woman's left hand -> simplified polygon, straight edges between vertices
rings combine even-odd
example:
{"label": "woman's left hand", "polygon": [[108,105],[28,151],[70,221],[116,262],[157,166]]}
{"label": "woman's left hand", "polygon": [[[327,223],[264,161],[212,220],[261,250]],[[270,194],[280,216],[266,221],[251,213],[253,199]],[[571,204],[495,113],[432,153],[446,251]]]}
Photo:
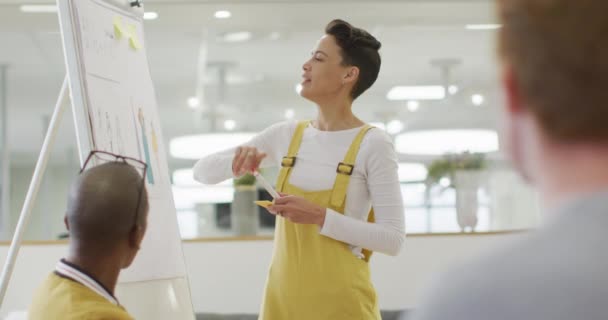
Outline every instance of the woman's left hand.
{"label": "woman's left hand", "polygon": [[320,228],[324,224],[326,212],[326,208],[320,206],[310,202],[303,197],[281,194],[281,197],[274,200],[274,204],[266,208],[273,214],[279,215],[295,223],[302,224],[317,224]]}

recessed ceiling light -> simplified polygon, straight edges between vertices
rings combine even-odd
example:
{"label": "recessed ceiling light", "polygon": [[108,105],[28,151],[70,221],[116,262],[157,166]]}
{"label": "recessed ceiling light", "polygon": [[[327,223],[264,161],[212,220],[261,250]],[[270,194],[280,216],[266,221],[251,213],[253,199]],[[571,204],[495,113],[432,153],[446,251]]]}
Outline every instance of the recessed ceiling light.
{"label": "recessed ceiling light", "polygon": [[226,120],[224,123],[224,128],[229,131],[231,131],[235,129],[236,127],[236,121],[232,120]]}
{"label": "recessed ceiling light", "polygon": [[293,119],[295,115],[295,111],[292,109],[288,109],[286,110],[284,115],[286,119]]}
{"label": "recessed ceiling light", "polygon": [[22,12],[31,13],[56,13],[58,10],[56,5],[22,5],[21,4],[20,9]]}
{"label": "recessed ceiling light", "polygon": [[143,18],[146,20],[154,20],[158,18],[159,16],[157,12],[149,11],[151,12],[145,12]]}
{"label": "recessed ceiling light", "polygon": [[[172,178],[172,184],[176,186],[183,187],[201,187],[206,185],[194,180],[193,168],[185,168],[183,169],[178,169],[173,171]],[[217,186],[222,186],[231,187],[233,184],[231,179],[229,179],[214,185]]]}
{"label": "recessed ceiling light", "polygon": [[494,30],[498,29],[502,27],[502,25],[498,24],[469,24],[465,26],[467,30]]}
{"label": "recessed ceiling light", "polygon": [[[227,73],[224,80],[226,84],[231,85],[240,85],[249,84],[262,81],[266,78],[263,74],[257,74],[255,75],[243,73],[236,71]],[[204,85],[218,85],[219,81],[218,77],[212,74],[205,74],[203,78]]]}
{"label": "recessed ceiling light", "polygon": [[407,106],[408,110],[412,112],[416,112],[419,108],[419,102],[417,101],[412,100],[407,102]]}
{"label": "recessed ceiling light", "polygon": [[387,94],[387,99],[392,101],[409,100],[440,100],[445,98],[445,90],[443,86],[394,86]]}
{"label": "recessed ceiling light", "polygon": [[269,39],[275,41],[279,39],[280,39],[281,35],[280,32],[274,31],[276,32],[272,32],[269,36]]}
{"label": "recessed ceiling light", "polygon": [[238,32],[233,32],[224,34],[222,38],[224,42],[242,42],[250,40],[252,37],[252,33],[248,31],[242,31]]}
{"label": "recessed ceiling light", "polygon": [[481,106],[484,103],[485,99],[483,95],[479,94],[473,94],[471,98],[472,103],[477,106]]}
{"label": "recessed ceiling light", "polygon": [[175,158],[184,159],[199,159],[208,155],[247,143],[250,140],[257,134],[251,133],[237,132],[239,133],[214,133],[194,135],[184,136],[178,137],[171,139],[169,146],[171,156]]}
{"label": "recessed ceiling light", "polygon": [[193,207],[198,203],[203,203],[207,204],[212,203],[231,203],[234,199],[234,188],[231,186],[203,186],[195,188],[189,187],[183,187],[173,186],[172,191],[176,207],[187,208],[188,206]]}
{"label": "recessed ceiling light", "polygon": [[397,134],[403,130],[404,126],[403,122],[402,122],[399,120],[393,120],[387,123],[386,130],[389,134],[395,135],[393,134]]}
{"label": "recessed ceiling light", "polygon": [[458,86],[454,85],[450,85],[448,88],[448,92],[452,95],[456,94],[459,90]]}
{"label": "recessed ceiling light", "polygon": [[198,98],[196,97],[190,97],[189,99],[188,97],[187,103],[190,108],[195,109],[200,106],[200,102]]}
{"label": "recessed ceiling light", "polygon": [[450,186],[451,182],[450,178],[444,177],[439,180],[439,183],[442,187],[447,188]]}
{"label": "recessed ceiling light", "polygon": [[395,145],[396,151],[403,154],[420,155],[442,155],[448,153],[460,153],[468,151],[475,153],[485,153],[499,150],[498,135],[496,131],[484,129],[453,129],[451,130],[431,130],[415,131],[399,134],[395,140]]}
{"label": "recessed ceiling light", "polygon": [[370,122],[369,124],[372,126],[380,129],[386,131],[386,125],[384,123],[380,122]]}
{"label": "recessed ceiling light", "polygon": [[184,187],[194,187],[199,186],[202,184],[194,179],[193,169],[189,168],[187,169],[179,169],[174,171],[172,175],[172,184],[177,186]]}
{"label": "recessed ceiling light", "polygon": [[399,181],[403,182],[410,181],[422,181],[426,179],[428,171],[426,166],[420,163],[398,163],[398,173]]}
{"label": "recessed ceiling light", "polygon": [[216,11],[214,15],[216,19],[226,19],[231,17],[231,12],[226,10],[218,10],[220,11]]}

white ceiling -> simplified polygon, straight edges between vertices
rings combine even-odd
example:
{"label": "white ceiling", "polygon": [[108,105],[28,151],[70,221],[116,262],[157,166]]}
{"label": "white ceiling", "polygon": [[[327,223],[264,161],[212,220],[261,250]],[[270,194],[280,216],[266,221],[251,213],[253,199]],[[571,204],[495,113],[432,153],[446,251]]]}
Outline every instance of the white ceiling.
{"label": "white ceiling", "polygon": [[[161,1],[147,0],[145,10],[159,12],[159,19],[146,22],[146,45],[159,103],[165,141],[177,135],[208,131],[207,121],[195,121],[193,112],[187,107],[186,99],[194,94],[196,84],[198,52],[204,34],[208,34],[208,59],[210,63],[227,61],[235,65],[229,72],[230,77],[246,77],[262,80],[252,83],[228,86],[225,105],[219,110],[225,119],[235,119],[241,129],[258,130],[283,119],[284,109],[295,108],[297,119],[315,116],[315,106],[295,95],[294,87],[300,78],[302,65],[315,42],[322,35],[325,24],[334,18],[341,18],[368,30],[382,42],[383,66],[377,83],[355,103],[355,111],[364,119],[370,121],[398,119],[406,123],[406,129],[449,127],[495,127],[495,118],[500,100],[497,88],[493,31],[467,31],[464,25],[474,23],[490,23],[494,21],[492,0],[460,1],[454,0],[432,1],[256,1]],[[63,57],[57,19],[54,14],[27,14],[19,11],[19,3],[54,3],[47,1],[22,1],[0,0],[0,64],[9,64],[8,81],[9,129],[11,147],[17,161],[34,161],[42,143],[44,116],[51,115],[64,73]],[[408,112],[403,103],[390,102],[385,99],[386,92],[394,85],[414,85],[441,84],[440,71],[429,63],[432,59],[457,58],[463,62],[453,70],[453,81],[462,91],[446,103],[422,103],[419,112]],[[71,119],[65,116],[55,152],[60,159],[66,158],[66,150],[75,146]],[[222,43],[217,36],[231,31],[250,31],[255,35],[250,42],[236,44]],[[217,100],[217,85],[212,81],[205,85],[207,104],[215,104]],[[475,108],[469,100],[472,93],[483,93],[486,97],[486,105]],[[232,19],[216,20],[212,14],[219,9],[231,10]],[[274,32],[280,32],[278,41],[268,38]],[[208,68],[208,78],[215,78],[214,68]]]}

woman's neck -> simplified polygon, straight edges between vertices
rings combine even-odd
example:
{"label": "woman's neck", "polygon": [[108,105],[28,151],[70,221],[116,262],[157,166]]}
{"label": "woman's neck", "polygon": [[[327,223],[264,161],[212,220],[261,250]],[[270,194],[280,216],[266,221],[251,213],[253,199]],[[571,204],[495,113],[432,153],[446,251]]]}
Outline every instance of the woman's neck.
{"label": "woman's neck", "polygon": [[351,108],[353,102],[347,101],[342,103],[322,104],[318,104],[318,113],[317,118],[313,123],[314,127],[321,131],[336,131],[352,129],[364,125],[364,122],[359,119],[353,114]]}

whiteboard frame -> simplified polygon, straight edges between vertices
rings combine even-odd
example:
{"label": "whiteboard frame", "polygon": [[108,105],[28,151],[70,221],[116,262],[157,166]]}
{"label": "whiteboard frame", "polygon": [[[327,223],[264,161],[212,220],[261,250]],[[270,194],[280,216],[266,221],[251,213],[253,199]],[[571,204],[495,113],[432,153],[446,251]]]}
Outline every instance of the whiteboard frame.
{"label": "whiteboard frame", "polygon": [[[83,92],[85,87],[79,75],[84,72],[81,61],[80,52],[77,47],[77,37],[72,22],[75,18],[75,14],[72,10],[72,0],[57,0],[58,12],[64,57],[64,62],[67,76],[75,130],[77,142],[79,158],[81,166],[91,150],[93,143],[91,132],[89,131],[90,121],[88,118],[88,105],[84,98]],[[69,61],[77,61],[76,65],[69,63]]]}
{"label": "whiteboard frame", "polygon": [[[64,56],[64,62],[67,75],[74,122],[74,126],[76,130],[76,136],[80,163],[81,167],[94,145],[94,140],[89,128],[93,128],[89,115],[89,105],[86,97],[88,96],[86,91],[85,78],[80,76],[85,74],[83,59],[80,52],[82,52],[78,46],[79,40],[75,29],[73,21],[78,21],[76,14],[72,9],[74,2],[79,0],[57,0],[58,13]],[[102,0],[111,5],[116,6],[132,13],[137,16],[143,17],[144,12],[143,8],[131,7],[129,0]],[[76,61],[77,63],[69,63],[69,61]]]}

